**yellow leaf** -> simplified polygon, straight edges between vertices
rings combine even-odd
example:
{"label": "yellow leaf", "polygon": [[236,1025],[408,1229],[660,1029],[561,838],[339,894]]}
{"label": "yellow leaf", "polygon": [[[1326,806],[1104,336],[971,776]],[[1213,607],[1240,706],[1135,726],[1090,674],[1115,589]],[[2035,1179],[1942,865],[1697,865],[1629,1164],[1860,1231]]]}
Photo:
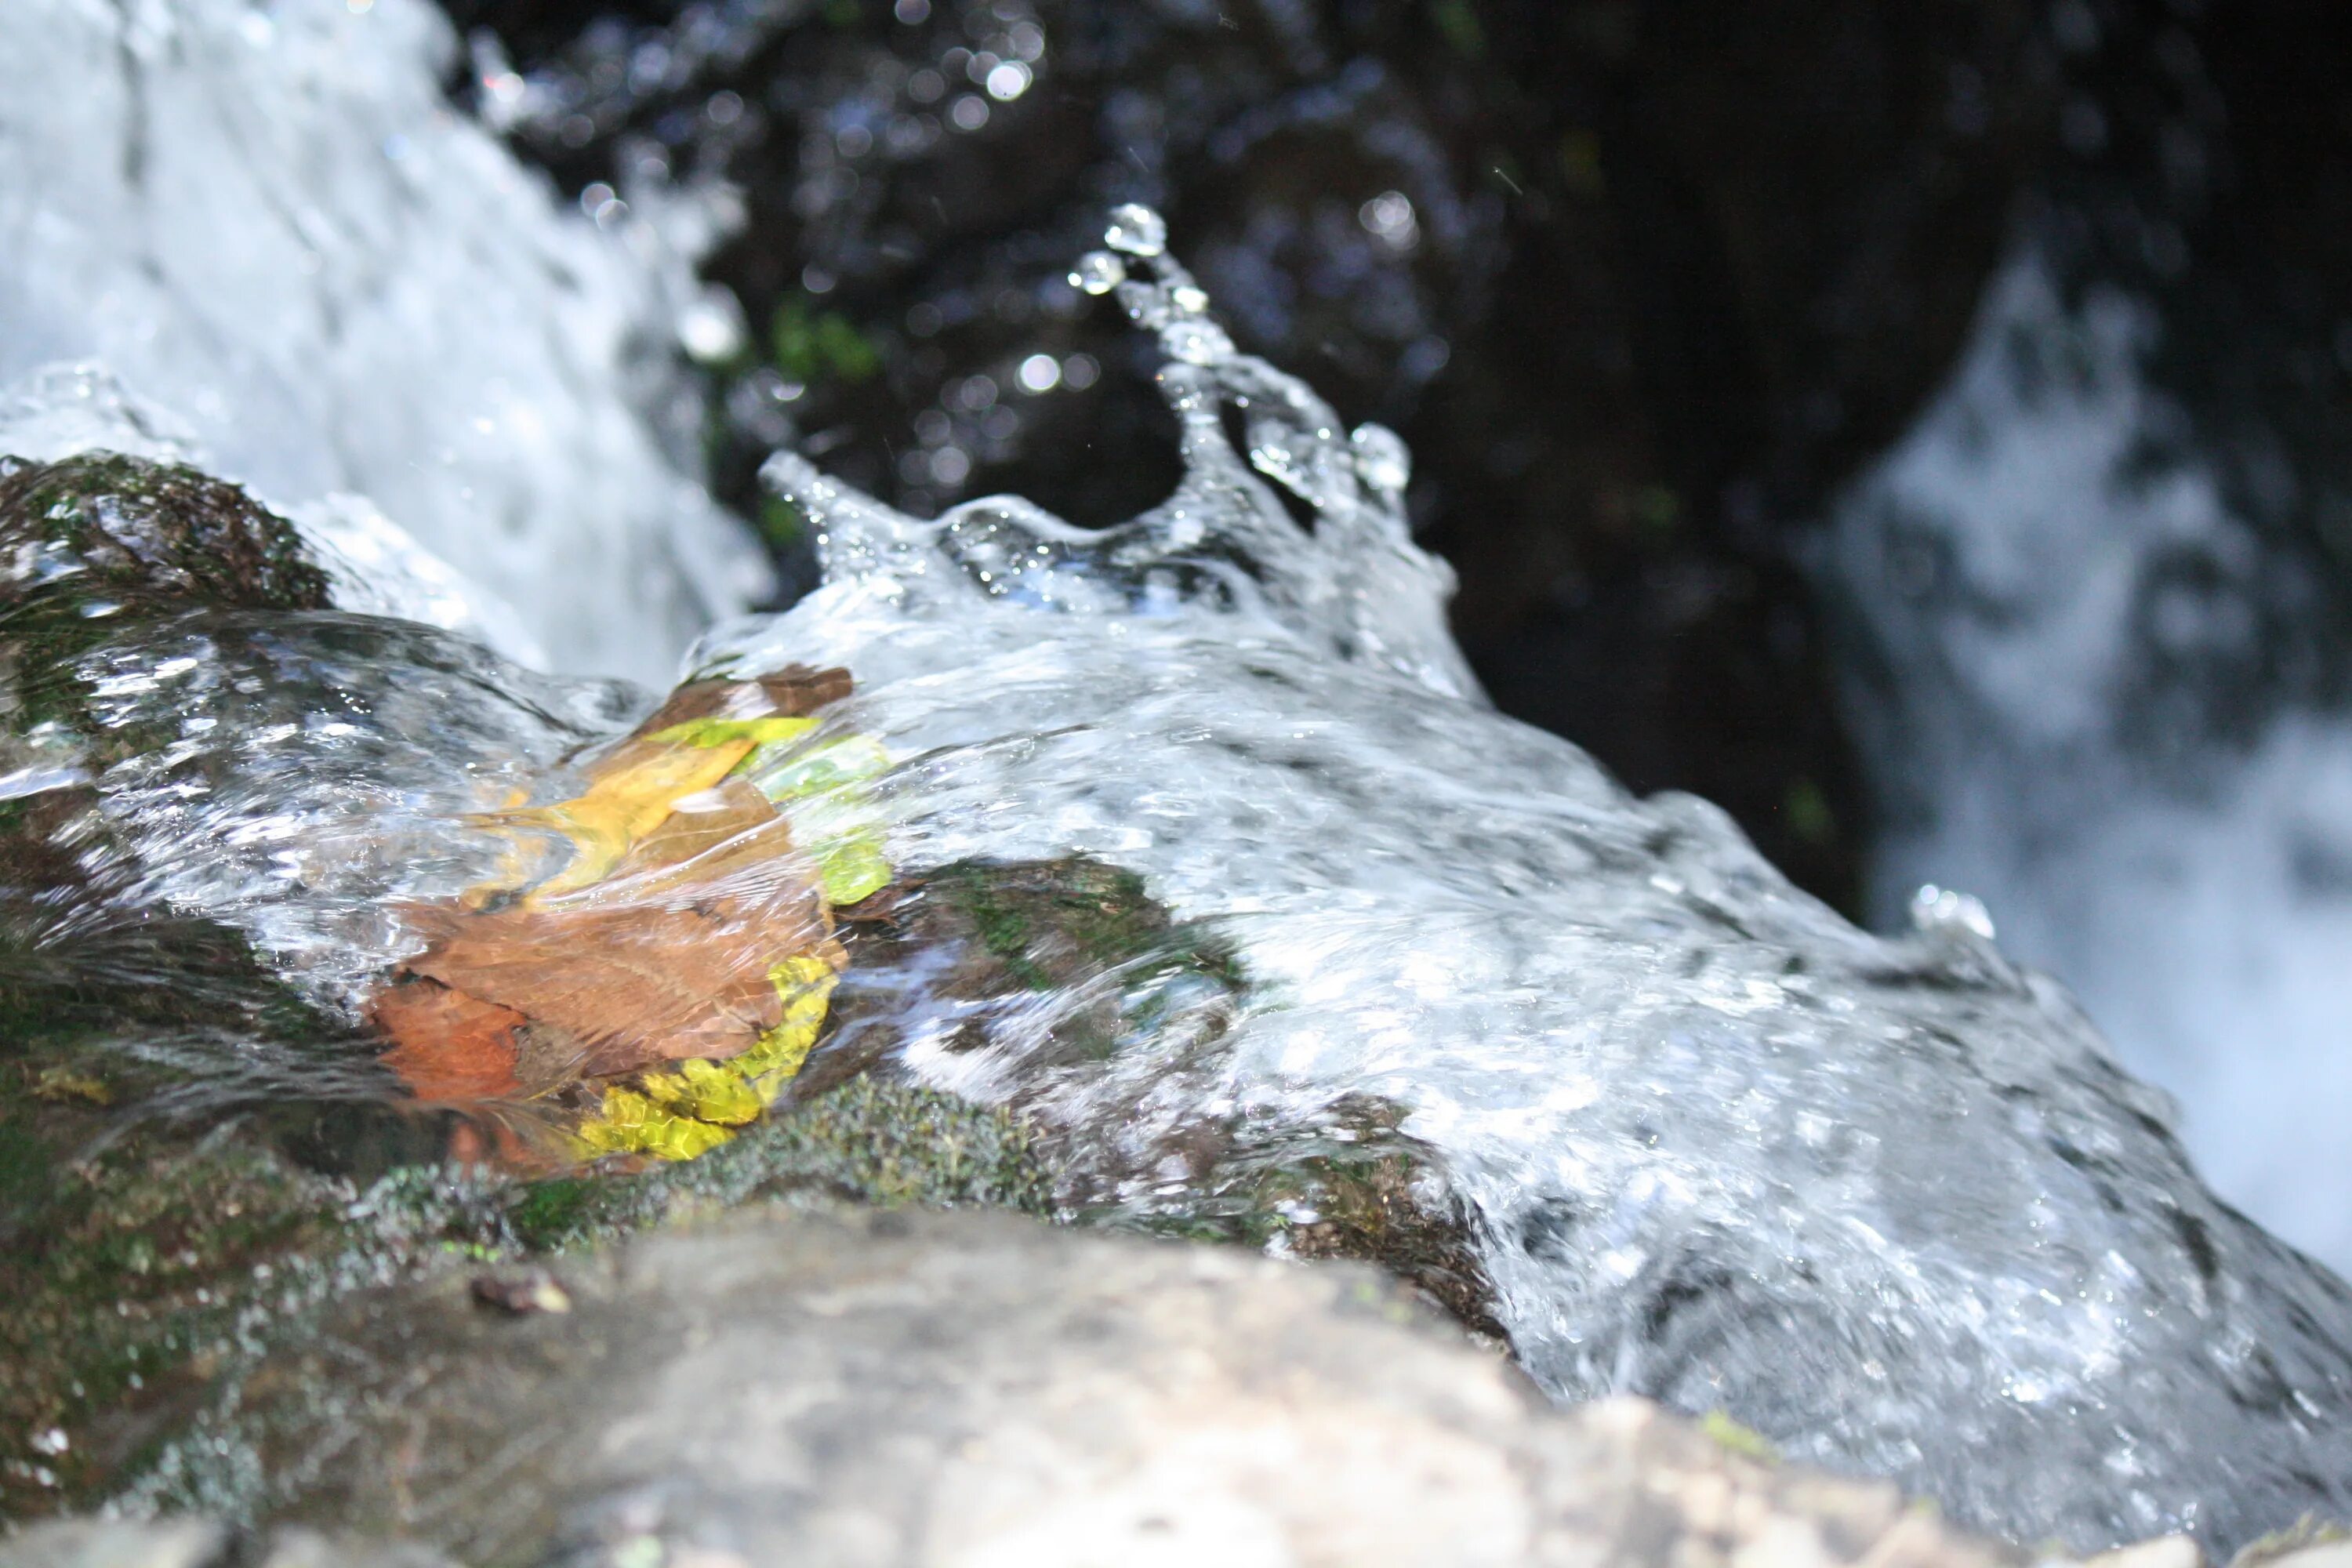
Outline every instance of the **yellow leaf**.
{"label": "yellow leaf", "polygon": [[856,903],[888,885],[894,874],[884,852],[878,834],[862,828],[809,845],[806,850],[818,863],[821,885],[828,903],[837,907]]}
{"label": "yellow leaf", "polygon": [[599,1116],[578,1128],[576,1136],[589,1155],[633,1152],[671,1161],[689,1160],[718,1146],[772,1103],[804,1064],[824,1021],[845,954],[829,943],[824,951],[796,953],[776,963],[769,973],[782,1005],[782,1020],[742,1055],[721,1060],[690,1059],[672,1070],[640,1075],[635,1089],[615,1086],[606,1089]]}
{"label": "yellow leaf", "polygon": [[[868,781],[888,771],[891,764],[887,751],[871,736],[851,734],[801,750],[774,770],[755,774],[753,779],[771,800],[779,801],[815,795]],[[765,759],[754,758],[755,767]]]}
{"label": "yellow leaf", "polygon": [[647,1097],[617,1086],[605,1090],[602,1116],[581,1126],[576,1136],[587,1153],[643,1152],[671,1161],[691,1160],[731,1138],[731,1129],[670,1114]]}
{"label": "yellow leaf", "polygon": [[751,1080],[763,1105],[772,1104],[785,1085],[802,1069],[822,1027],[838,976],[834,964],[824,955],[803,952],[784,959],[770,972],[782,1005],[782,1019],[751,1048],[728,1065],[740,1067]]}
{"label": "yellow leaf", "polygon": [[565,869],[533,890],[528,902],[574,891],[597,882],[625,857],[632,846],[667,820],[677,800],[717,785],[758,743],[748,736],[701,743],[660,745],[632,742],[593,770],[589,789],[578,797],[545,807],[503,814],[496,820],[552,827],[576,845],[574,858]]}
{"label": "yellow leaf", "polygon": [[658,731],[645,738],[648,742],[688,745],[703,748],[719,747],[739,741],[750,741],[754,747],[795,740],[817,727],[819,721],[812,716],[784,717],[772,716],[750,719],[707,718],[688,721]]}

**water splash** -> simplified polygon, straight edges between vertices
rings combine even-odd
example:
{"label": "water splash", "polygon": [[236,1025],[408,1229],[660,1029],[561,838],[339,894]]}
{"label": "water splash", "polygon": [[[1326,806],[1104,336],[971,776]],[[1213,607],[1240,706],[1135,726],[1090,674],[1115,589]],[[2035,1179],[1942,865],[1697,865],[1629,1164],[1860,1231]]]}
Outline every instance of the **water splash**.
{"label": "water splash", "polygon": [[12,87],[0,105],[1,383],[54,363],[98,362],[182,420],[218,470],[286,507],[336,494],[362,495],[459,570],[511,603],[557,668],[667,680],[679,648],[711,619],[753,602],[766,580],[756,550],[684,469],[697,458],[700,411],[667,366],[673,323],[693,293],[685,261],[643,231],[599,232],[445,100],[441,86],[457,52],[448,24],[426,0],[267,7],[168,0],[119,6],[29,0],[0,7],[0,55],[12,62]]}
{"label": "water splash", "polygon": [[[897,597],[908,614],[927,620],[956,616],[962,604],[998,601],[1034,610],[1097,616],[1171,616],[1186,606],[1216,609],[1241,625],[1279,627],[1339,662],[1386,668],[1437,693],[1475,699],[1477,685],[1445,628],[1443,605],[1454,584],[1450,568],[1412,544],[1403,500],[1411,457],[1395,433],[1369,422],[1348,432],[1336,412],[1303,383],[1234,348],[1192,276],[1164,251],[1165,223],[1149,209],[1129,205],[1113,216],[1104,250],[1080,260],[1077,274],[1105,282],[1133,322],[1155,333],[1169,360],[1158,385],[1180,422],[1184,476],[1169,500],[1133,521],[1101,531],[1076,528],[1017,498],[992,497],[962,504],[925,523],[830,479],[797,454],[779,453],[762,471],[767,483],[813,521],[829,584],[861,584]],[[1283,496],[1293,498],[1311,522],[1296,521]]]}
{"label": "water splash", "polygon": [[[696,657],[739,673],[820,658],[848,664],[861,684],[841,718],[902,760],[879,787],[898,864],[1092,855],[1139,872],[1178,915],[1230,931],[1260,995],[1211,1058],[1137,1052],[1057,1110],[1136,1149],[1181,1147],[1182,1126],[1218,1120],[1259,1137],[1343,1121],[1351,1096],[1402,1107],[1402,1133],[1437,1152],[1450,1196],[1466,1207],[1516,1353],[1563,1398],[1633,1389],[1695,1409],[1725,1407],[1799,1457],[1894,1477],[2000,1532],[2089,1543],[2189,1529],[2221,1543],[2352,1495],[2352,1302],[2342,1284],[2211,1199],[2171,1137],[2165,1098],[2126,1078],[2062,989],[2006,962],[1958,900],[1899,942],[1866,936],[1786,883],[1712,806],[1682,795],[1633,800],[1578,750],[1480,704],[1442,629],[1445,572],[1410,543],[1399,507],[1402,451],[1376,426],[1348,436],[1298,382],[1230,347],[1152,223],[1119,214],[1107,252],[1080,263],[1169,353],[1160,384],[1182,423],[1186,479],[1163,507],[1092,536],[1012,500],[976,500],[922,524],[781,458],[769,476],[824,532],[828,584],[786,616],[720,630]],[[1117,1201],[1139,1215],[1173,1205],[1197,1171],[1173,1158],[1129,1177]],[[915,1043],[907,1059],[970,1093],[990,1074]]]}
{"label": "water splash", "polygon": [[1968,353],[1914,430],[1841,498],[1817,565],[1870,655],[1849,673],[1848,692],[1886,822],[1873,892],[1890,915],[1923,879],[1959,883],[1988,900],[2013,950],[2063,975],[2137,1070],[2181,1098],[2185,1139],[2219,1192],[2340,1269],[2352,1264],[2352,1144],[2343,1134],[2352,1090],[2344,955],[2352,934],[2352,733],[2325,702],[2284,702],[2278,692],[2319,661],[2284,652],[2316,595],[2292,556],[2266,540],[2143,366],[2162,329],[2151,306],[2110,288],[2070,303],[2037,241],[2021,244],[1987,297]]}
{"label": "water splash", "polygon": [[[782,457],[769,477],[822,534],[828,581],[789,614],[722,626],[694,655],[712,676],[846,665],[856,685],[798,745],[879,744],[861,805],[902,875],[1088,858],[1130,873],[1189,930],[1212,933],[1248,981],[1113,969],[1083,994],[1045,990],[978,1015],[917,972],[849,969],[888,1022],[869,1031],[877,1069],[1032,1114],[1076,1159],[1066,1207],[1147,1227],[1210,1217],[1267,1163],[1372,1138],[1413,1151],[1421,1170],[1392,1212],[1438,1215],[1473,1252],[1490,1312],[1531,1374],[1564,1399],[1628,1390],[1736,1416],[1796,1457],[1892,1478],[2010,1537],[2092,1545],[2189,1529],[2221,1548],[2352,1497],[2352,1293],[2211,1198],[2171,1139],[2165,1100],[2124,1076],[2063,990],[2004,960],[1965,900],[1930,900],[1914,936],[1875,939],[1790,887],[1712,806],[1683,795],[1634,800],[1574,746],[1498,716],[1480,700],[1443,628],[1447,574],[1408,537],[1402,446],[1373,426],[1351,432],[1300,382],[1233,348],[1150,213],[1120,212],[1102,259],[1081,264],[1169,353],[1159,384],[1181,426],[1186,478],[1160,507],[1098,533],[1002,498],[920,522]],[[387,900],[449,896],[482,875],[485,847],[448,826],[507,785],[560,797],[583,749],[625,723],[626,692],[534,681],[439,635],[315,612],[275,618],[210,614],[118,637],[78,667],[123,756],[91,769],[97,812],[176,910],[238,928],[331,1007],[402,955],[380,912]],[[1085,1053],[1057,1044],[1055,1023],[1151,984],[1165,1002]],[[1319,1216],[1289,1204],[1269,1245],[1297,1247]]]}

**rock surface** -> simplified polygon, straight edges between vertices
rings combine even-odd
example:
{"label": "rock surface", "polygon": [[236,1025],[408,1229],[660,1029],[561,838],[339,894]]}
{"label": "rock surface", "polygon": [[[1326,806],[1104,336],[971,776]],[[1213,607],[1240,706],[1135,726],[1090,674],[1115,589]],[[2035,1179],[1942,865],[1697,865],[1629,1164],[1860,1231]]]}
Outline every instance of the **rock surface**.
{"label": "rock surface", "polygon": [[[585,1564],[1753,1564],[1993,1567],[2014,1554],[1959,1535],[1884,1485],[1838,1480],[1737,1451],[1754,1441],[1727,1426],[1720,1439],[1633,1400],[1555,1413],[1502,1361],[1435,1325],[1369,1269],[1281,1265],[1241,1252],[1074,1234],[1005,1215],[771,1208],[660,1233],[555,1269],[556,1293],[504,1291],[455,1271],[353,1300],[310,1348],[242,1374],[212,1431],[179,1447],[180,1500],[291,1522],[416,1540],[472,1562]],[[564,1310],[511,1310],[535,1298]]]}

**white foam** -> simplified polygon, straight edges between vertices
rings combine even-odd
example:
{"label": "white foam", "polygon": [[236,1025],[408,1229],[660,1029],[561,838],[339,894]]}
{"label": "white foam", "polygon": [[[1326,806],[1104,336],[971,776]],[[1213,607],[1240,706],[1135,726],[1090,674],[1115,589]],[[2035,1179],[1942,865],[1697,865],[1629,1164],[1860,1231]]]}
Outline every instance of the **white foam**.
{"label": "white foam", "polygon": [[438,84],[455,57],[448,25],[425,0],[258,5],[203,0],[11,0],[0,8],[0,57],[9,63],[0,127],[0,383],[55,361],[101,361],[134,392],[178,413],[215,468],[290,507],[335,494],[358,494],[512,608],[557,668],[667,680],[677,650],[716,616],[740,610],[765,584],[757,552],[677,461],[693,429],[666,447],[658,425],[677,413],[665,366],[691,279],[644,226],[601,233],[442,98]]}

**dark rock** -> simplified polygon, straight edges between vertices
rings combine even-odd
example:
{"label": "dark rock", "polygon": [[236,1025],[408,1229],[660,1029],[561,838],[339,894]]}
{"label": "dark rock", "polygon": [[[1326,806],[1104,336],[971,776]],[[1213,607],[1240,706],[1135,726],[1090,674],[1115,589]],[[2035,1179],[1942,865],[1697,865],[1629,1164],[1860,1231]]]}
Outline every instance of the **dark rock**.
{"label": "dark rock", "polygon": [[103,617],[123,608],[324,609],[330,605],[328,578],[307,555],[294,525],[254,501],[241,488],[189,468],[100,451],[45,464],[0,458],[0,604],[13,608],[58,594],[68,596],[84,616]]}

